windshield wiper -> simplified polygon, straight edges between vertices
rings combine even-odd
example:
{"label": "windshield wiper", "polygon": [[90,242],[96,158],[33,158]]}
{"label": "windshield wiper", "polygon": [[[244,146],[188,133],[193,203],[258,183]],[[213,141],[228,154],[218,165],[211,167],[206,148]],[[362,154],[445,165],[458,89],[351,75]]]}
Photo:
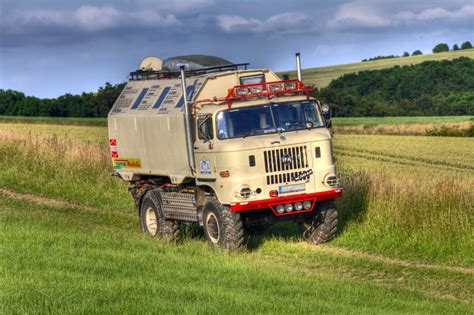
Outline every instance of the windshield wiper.
{"label": "windshield wiper", "polygon": [[295,128],[301,125],[308,129],[312,129],[314,126],[313,122],[309,120],[304,120],[306,121],[294,121],[286,122],[285,125],[289,127],[293,127]]}
{"label": "windshield wiper", "polygon": [[241,138],[246,138],[246,137],[254,135],[256,131],[256,129],[252,129]]}
{"label": "windshield wiper", "polygon": [[280,128],[276,125],[276,121],[274,115],[272,107],[273,107],[273,103],[271,103],[269,107],[272,119],[273,125],[273,127],[274,125],[276,129],[277,127],[277,130],[280,136],[281,136],[281,132]]}

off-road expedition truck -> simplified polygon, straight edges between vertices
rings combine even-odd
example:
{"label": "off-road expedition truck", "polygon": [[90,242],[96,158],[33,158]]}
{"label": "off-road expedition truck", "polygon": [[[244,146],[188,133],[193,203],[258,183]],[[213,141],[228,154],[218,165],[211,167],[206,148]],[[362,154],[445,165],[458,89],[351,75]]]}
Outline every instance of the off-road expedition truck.
{"label": "off-road expedition truck", "polygon": [[155,57],[144,58],[138,71],[130,73],[128,83],[108,114],[108,127],[111,156],[115,175],[130,183],[129,189],[135,201],[143,231],[151,235],[171,239],[178,238],[180,226],[184,223],[198,222],[203,228],[205,236],[211,244],[234,250],[245,245],[245,232],[276,221],[289,220],[297,222],[304,239],[314,244],[328,241],[335,236],[337,221],[335,199],[343,194],[337,178],[331,143],[329,108],[310,96],[311,89],[302,83],[299,54],[296,54],[298,78],[283,80],[269,69],[247,69],[248,64],[234,64],[218,57],[195,55],[171,58],[164,61]]}

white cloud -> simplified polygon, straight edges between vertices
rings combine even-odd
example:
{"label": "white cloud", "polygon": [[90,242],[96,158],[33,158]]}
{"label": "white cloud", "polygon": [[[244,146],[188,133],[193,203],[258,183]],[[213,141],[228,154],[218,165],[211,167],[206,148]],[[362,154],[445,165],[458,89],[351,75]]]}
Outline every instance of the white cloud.
{"label": "white cloud", "polygon": [[137,4],[141,9],[148,10],[155,8],[159,8],[159,11],[165,13],[173,13],[177,14],[192,11],[194,12],[199,10],[210,6],[214,4],[214,0],[138,0]]}
{"label": "white cloud", "polygon": [[474,5],[466,5],[457,10],[450,11],[439,7],[426,9],[419,12],[407,11],[403,11],[395,15],[394,19],[401,22],[408,22],[427,21],[439,19],[457,19],[474,18]]}
{"label": "white cloud", "polygon": [[82,29],[89,31],[93,31],[105,29],[109,29],[117,26],[121,21],[123,17],[123,13],[112,7],[101,7],[85,5],[77,9],[73,14],[73,19],[71,22],[78,25]]}
{"label": "white cloud", "polygon": [[289,13],[278,14],[262,20],[252,18],[248,18],[236,15],[219,15],[217,18],[217,24],[219,28],[225,32],[231,33],[232,32],[239,32],[243,31],[257,33],[267,32],[270,33],[275,32],[292,33],[307,32],[312,26],[310,22],[310,17],[304,13],[298,12],[287,12]]}
{"label": "white cloud", "polygon": [[136,27],[151,27],[162,28],[177,25],[181,22],[172,14],[163,15],[153,10],[147,10],[143,9],[128,11],[119,10],[111,6],[97,6],[85,5],[71,11],[61,10],[29,10],[15,11],[11,14],[0,19],[0,26],[3,31],[11,34],[20,33],[27,29],[31,29],[45,27],[74,29],[86,32],[92,32],[118,28],[129,26]]}
{"label": "white cloud", "polygon": [[369,3],[360,1],[349,2],[338,7],[332,19],[328,21],[327,26],[334,29],[369,28],[378,28],[402,25],[409,25],[425,21],[455,19],[461,20],[474,18],[474,5],[465,5],[458,9],[450,10],[439,7],[435,7],[424,9],[420,11],[412,11],[408,10],[398,11],[388,7],[384,8],[382,4],[378,6],[376,2]]}
{"label": "white cloud", "polygon": [[332,28],[340,28],[363,27],[373,28],[378,27],[382,27],[389,26],[391,23],[389,19],[380,12],[373,6],[368,5],[358,1],[354,2],[348,3],[342,5],[338,8],[334,17],[328,22],[328,26]]}
{"label": "white cloud", "polygon": [[218,15],[217,20],[218,25],[224,32],[245,31],[252,31],[258,29],[262,26],[262,22],[256,19],[246,18],[240,16],[234,15]]}

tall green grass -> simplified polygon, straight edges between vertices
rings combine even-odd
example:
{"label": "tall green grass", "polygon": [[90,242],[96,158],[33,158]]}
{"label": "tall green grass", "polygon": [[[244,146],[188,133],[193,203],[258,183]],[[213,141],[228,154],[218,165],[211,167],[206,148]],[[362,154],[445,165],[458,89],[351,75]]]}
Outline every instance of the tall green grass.
{"label": "tall green grass", "polygon": [[[314,247],[301,241],[293,224],[276,224],[265,235],[252,237],[249,251],[234,253],[208,248],[201,233],[191,233],[178,243],[166,243],[145,237],[139,230],[138,219],[124,182],[108,175],[111,168],[107,145],[92,133],[90,140],[72,134],[83,135],[82,131],[65,132],[65,126],[50,126],[50,136],[43,130],[39,133],[16,129],[0,131],[0,187],[70,201],[79,207],[47,206],[0,197],[0,313],[117,313],[181,312],[318,313],[469,313],[472,309],[472,271],[457,272],[443,266],[472,267],[472,210],[469,189],[472,185],[472,178],[457,171],[424,162],[415,163],[412,155],[406,155],[414,164],[399,164],[378,160],[381,154],[389,154],[389,146],[381,145],[392,138],[367,136],[375,147],[378,141],[382,150],[372,159],[338,154],[340,173],[346,189],[344,197],[338,200],[340,215],[340,232],[334,241],[326,245]],[[385,255],[377,259],[361,255],[339,253],[339,247]],[[359,138],[347,139],[343,136],[335,140],[336,155],[338,144],[359,146]],[[434,263],[442,266],[422,267],[419,263]],[[420,137],[415,149],[424,148]],[[397,263],[400,258],[409,259],[408,263]]]}
{"label": "tall green grass", "polygon": [[[400,151],[395,150],[396,154],[390,153],[390,147],[395,148],[391,141],[396,141],[397,137],[367,136],[364,143],[363,136],[355,137],[337,136],[335,143],[336,153],[339,159],[340,173],[343,178],[346,191],[344,197],[337,202],[342,216],[339,235],[333,244],[389,256],[456,265],[473,266],[473,261],[472,214],[473,195],[469,187],[473,187],[472,167],[463,174],[459,169],[472,163],[470,156],[463,158],[465,149],[469,151],[469,142],[464,146],[456,145],[451,139],[445,139],[452,145],[439,148],[449,159],[438,156],[433,160],[428,157],[416,157],[417,153],[431,152],[438,138],[433,138],[427,142],[422,138],[414,137],[420,140],[411,152],[402,146]],[[133,212],[132,200],[127,191],[125,183],[108,175],[111,169],[108,149],[106,144],[58,137],[30,136],[4,131],[0,151],[0,186],[9,187],[22,192],[30,192],[105,209],[128,209]],[[356,148],[360,148],[367,142],[368,152],[351,150],[350,144],[354,144]],[[382,152],[372,152],[370,147],[378,147]]]}
{"label": "tall green grass", "polygon": [[[127,221],[120,211],[113,216],[104,217],[104,212],[41,206],[0,197],[0,240],[2,247],[0,258],[0,313],[241,313],[329,313],[346,314],[371,313],[400,314],[469,313],[469,277],[446,271],[441,272],[373,263],[369,260],[349,258],[309,251],[304,248],[277,246],[281,241],[271,242],[259,252],[233,254],[209,248],[200,240],[190,239],[178,244],[155,241],[136,232],[136,226]],[[449,292],[450,298],[446,297],[443,292]]]}

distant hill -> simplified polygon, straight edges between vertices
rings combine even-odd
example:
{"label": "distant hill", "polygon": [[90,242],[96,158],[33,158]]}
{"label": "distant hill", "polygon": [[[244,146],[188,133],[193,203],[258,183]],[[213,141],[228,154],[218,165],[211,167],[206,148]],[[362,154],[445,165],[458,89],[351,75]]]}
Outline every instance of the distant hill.
{"label": "distant hill", "polygon": [[334,80],[326,87],[314,92],[315,96],[332,105],[336,115],[340,117],[395,116],[431,116],[454,115],[474,115],[474,59],[466,57],[461,57],[451,60],[426,61],[413,65],[396,66],[388,68],[375,70],[366,70],[355,73],[346,74]]}
{"label": "distant hill", "polygon": [[[315,68],[308,68],[303,70],[303,81],[307,83],[314,83],[318,88],[325,87],[334,79],[338,78],[345,74],[354,73],[365,70],[375,70],[393,67],[399,65],[399,66],[417,64],[427,61],[432,60],[436,61],[441,60],[450,60],[461,57],[466,57],[474,59],[474,49],[465,49],[467,50],[462,50],[431,54],[422,55],[370,61],[345,64]],[[281,77],[284,74],[288,74],[292,77],[296,77],[296,71],[286,71],[278,73]]]}

